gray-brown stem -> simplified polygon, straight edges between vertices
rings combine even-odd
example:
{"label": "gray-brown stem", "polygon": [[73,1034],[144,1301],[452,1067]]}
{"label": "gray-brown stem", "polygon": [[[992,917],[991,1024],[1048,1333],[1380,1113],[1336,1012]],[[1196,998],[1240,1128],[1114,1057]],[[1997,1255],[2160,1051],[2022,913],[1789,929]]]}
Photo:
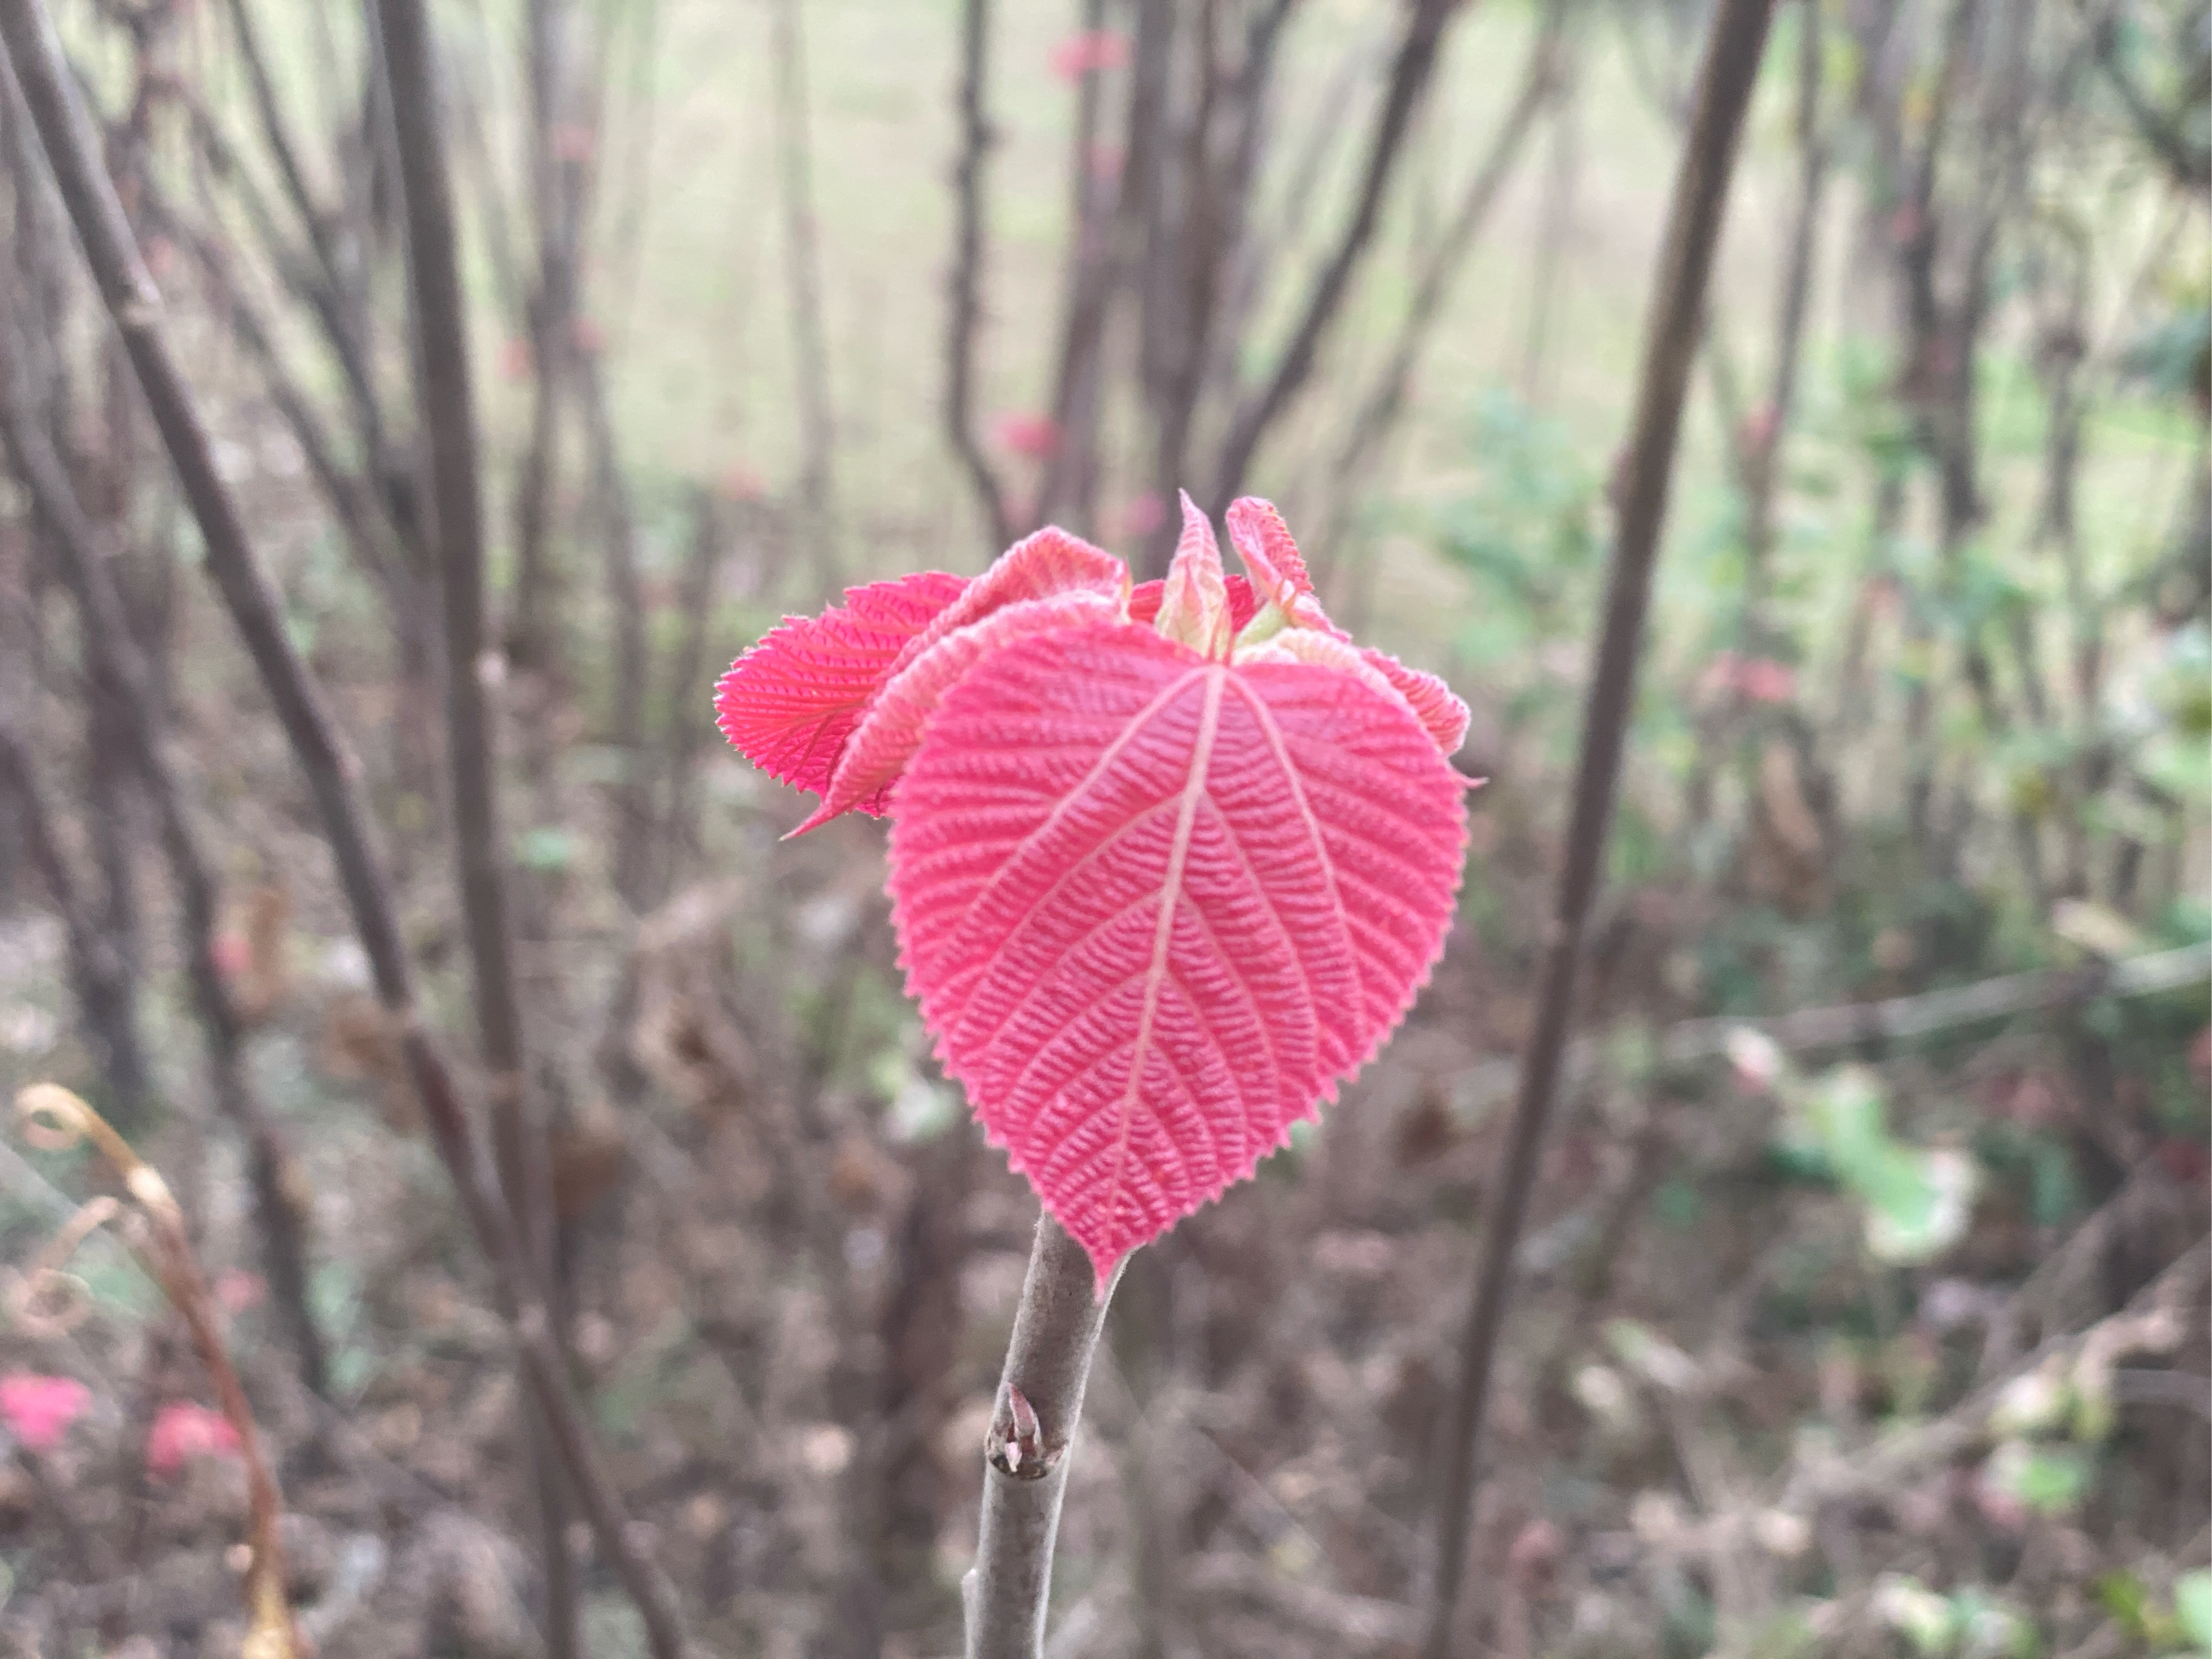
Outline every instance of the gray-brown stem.
{"label": "gray-brown stem", "polygon": [[976,1562],[962,1581],[968,1659],[1037,1659],[1042,1649],[1053,1553],[1073,1443],[1089,1374],[1114,1283],[1100,1294],[1092,1265],[1083,1249],[1048,1214],[1041,1215],[985,1448],[984,1489]]}
{"label": "gray-brown stem", "polygon": [[830,376],[820,251],[813,188],[805,51],[800,0],[775,0],[771,32],[780,168],[801,451],[799,495],[804,519],[802,544],[812,562],[807,577],[833,592],[842,586],[842,560],[838,544],[834,471],[836,431]]}
{"label": "gray-brown stem", "polygon": [[966,0],[962,9],[962,52],[958,100],[962,144],[955,171],[956,228],[954,264],[950,283],[944,416],[947,434],[981,507],[993,552],[1004,548],[1012,536],[1005,490],[975,431],[973,410],[976,340],[981,310],[981,289],[986,247],[984,169],[993,136],[984,102],[990,29],[988,0]]}
{"label": "gray-brown stem", "polygon": [[[508,917],[495,728],[481,662],[487,647],[482,498],[465,306],[459,281],[458,239],[434,78],[436,69],[426,9],[418,0],[383,0],[378,9],[396,125],[428,489],[424,498],[439,575],[447,644],[447,728],[457,869],[501,1184],[523,1246],[547,1291],[554,1285],[550,1182],[544,1126],[533,1107]],[[530,1454],[545,1590],[545,1628],[550,1659],[571,1659],[579,1652],[577,1595],[567,1546],[568,1510],[558,1451],[544,1414],[532,1401],[521,1412]]]}

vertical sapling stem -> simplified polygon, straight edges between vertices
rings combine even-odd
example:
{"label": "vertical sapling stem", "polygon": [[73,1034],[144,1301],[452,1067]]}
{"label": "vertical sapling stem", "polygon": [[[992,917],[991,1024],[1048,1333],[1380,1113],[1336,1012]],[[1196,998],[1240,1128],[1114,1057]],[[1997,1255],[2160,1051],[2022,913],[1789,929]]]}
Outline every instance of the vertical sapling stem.
{"label": "vertical sapling stem", "polygon": [[1088,1254],[1048,1214],[1042,1214],[1037,1227],[985,1446],[984,1489],[975,1563],[962,1580],[967,1659],[1033,1659],[1042,1650],[1056,1532],[1089,1374],[1115,1279],[1100,1285]]}

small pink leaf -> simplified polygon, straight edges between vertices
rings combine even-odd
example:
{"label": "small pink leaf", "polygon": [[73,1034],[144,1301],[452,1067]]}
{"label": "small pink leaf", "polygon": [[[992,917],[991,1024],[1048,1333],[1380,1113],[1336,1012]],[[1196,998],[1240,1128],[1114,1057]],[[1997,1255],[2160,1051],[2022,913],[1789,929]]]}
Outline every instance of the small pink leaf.
{"label": "small pink leaf", "polygon": [[1224,569],[1211,523],[1184,491],[1180,496],[1183,526],[1164,585],[1155,627],[1160,636],[1185,646],[1210,659],[1226,659],[1231,636]]}
{"label": "small pink leaf", "polygon": [[[1224,577],[1232,635],[1241,631],[1257,612],[1261,602],[1246,576],[1239,573],[1229,573]],[[1131,591],[1127,610],[1130,620],[1149,625],[1156,622],[1164,594],[1165,581],[1157,580],[1136,585]]]}
{"label": "small pink leaf", "polygon": [[907,640],[886,667],[877,673],[866,703],[839,729],[837,750],[817,789],[824,797],[822,806],[792,834],[804,834],[850,808],[880,814],[929,710],[928,699],[942,690],[974,657],[957,653],[940,659],[939,673],[922,681],[928,696],[908,699],[914,727],[908,732],[896,722],[878,726],[867,759],[848,771],[842,763],[852,738],[868,720],[887,688],[957,635],[1012,607],[1078,594],[1093,595],[1118,607],[1125,601],[1128,585],[1127,568],[1111,555],[1053,526],[1019,540]]}
{"label": "small pink leaf", "polygon": [[1081,32],[1056,42],[1048,53],[1048,62],[1052,72],[1060,79],[1073,82],[1100,70],[1120,67],[1127,61],[1128,42],[1127,36],[1115,31],[1101,29]]}
{"label": "small pink leaf", "polygon": [[990,653],[945,696],[900,786],[888,881],[906,968],[948,1073],[962,1082],[987,1130],[1091,1258],[1103,1286],[1122,1256],[1241,1179],[1375,1052],[1407,1009],[1443,947],[1466,842],[1462,784],[1405,703],[1349,672],[1296,661],[1211,661],[1138,625],[1107,623],[1034,635]]}
{"label": "small pink leaf", "polygon": [[[823,793],[862,708],[881,684],[902,651],[969,586],[967,579],[932,572],[847,590],[844,605],[814,618],[787,617],[735,662],[716,686],[717,723],[726,738],[758,768],[794,787]],[[881,811],[881,802],[858,803],[865,811]]]}
{"label": "small pink leaf", "polygon": [[1303,556],[1279,513],[1270,502],[1256,497],[1244,497],[1231,503],[1225,515],[1231,541],[1249,572],[1256,589],[1288,613],[1297,596],[1313,594],[1314,587]]}
{"label": "small pink leaf", "polygon": [[1248,647],[1239,653],[1238,661],[1252,663],[1302,663],[1351,675],[1417,719],[1411,705],[1380,667],[1368,660],[1368,654],[1348,641],[1312,629],[1285,629],[1257,646]]}
{"label": "small pink leaf", "polygon": [[1233,501],[1226,516],[1232,542],[1249,572],[1251,581],[1263,605],[1272,603],[1289,628],[1318,632],[1342,640],[1351,637],[1328,618],[1316,593],[1305,562],[1280,515],[1271,503],[1254,496]]}
{"label": "small pink leaf", "polygon": [[898,778],[921,741],[925,723],[946,690],[987,652],[1025,635],[1081,623],[1119,620],[1119,605],[1095,592],[1079,591],[1044,599],[1016,601],[975,623],[948,633],[896,673],[868,706],[849,738],[817,811],[792,833],[800,835],[860,803],[884,795]]}
{"label": "small pink leaf", "polygon": [[1029,411],[1004,413],[995,422],[994,431],[995,441],[1003,447],[1019,456],[1039,460],[1048,459],[1057,452],[1062,437],[1059,424],[1050,415]]}

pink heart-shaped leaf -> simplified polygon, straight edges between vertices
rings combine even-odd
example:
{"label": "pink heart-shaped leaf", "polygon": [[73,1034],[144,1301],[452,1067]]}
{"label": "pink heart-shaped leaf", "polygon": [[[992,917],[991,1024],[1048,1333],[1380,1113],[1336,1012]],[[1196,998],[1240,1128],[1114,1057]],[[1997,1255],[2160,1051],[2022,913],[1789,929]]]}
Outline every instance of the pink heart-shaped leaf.
{"label": "pink heart-shaped leaf", "polygon": [[1437,961],[1451,918],[1465,840],[1463,784],[1404,701],[1355,673],[1298,660],[1211,661],[1139,624],[1102,622],[1022,638],[982,657],[945,695],[902,780],[891,835],[890,887],[908,975],[950,1075],[963,1082],[986,1129],[1093,1261],[1103,1288],[1122,1256],[1243,1178],[1379,1048]]}

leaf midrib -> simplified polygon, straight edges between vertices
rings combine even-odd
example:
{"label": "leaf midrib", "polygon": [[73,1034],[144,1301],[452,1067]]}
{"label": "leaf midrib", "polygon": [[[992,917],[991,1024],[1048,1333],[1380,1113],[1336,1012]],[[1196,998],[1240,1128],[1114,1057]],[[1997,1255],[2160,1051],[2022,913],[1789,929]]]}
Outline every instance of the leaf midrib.
{"label": "leaf midrib", "polygon": [[1221,702],[1231,673],[1226,665],[1212,664],[1192,672],[1206,676],[1200,726],[1182,794],[1163,884],[1152,959],[1146,974],[1138,1030],[1118,1118],[1116,1146],[1101,1207],[1101,1218],[1111,1240],[1126,1173],[1130,1134],[1152,1036],[1160,990],[1166,979],[1174,920],[1199,807],[1206,795],[1206,781],[1218,732]]}

